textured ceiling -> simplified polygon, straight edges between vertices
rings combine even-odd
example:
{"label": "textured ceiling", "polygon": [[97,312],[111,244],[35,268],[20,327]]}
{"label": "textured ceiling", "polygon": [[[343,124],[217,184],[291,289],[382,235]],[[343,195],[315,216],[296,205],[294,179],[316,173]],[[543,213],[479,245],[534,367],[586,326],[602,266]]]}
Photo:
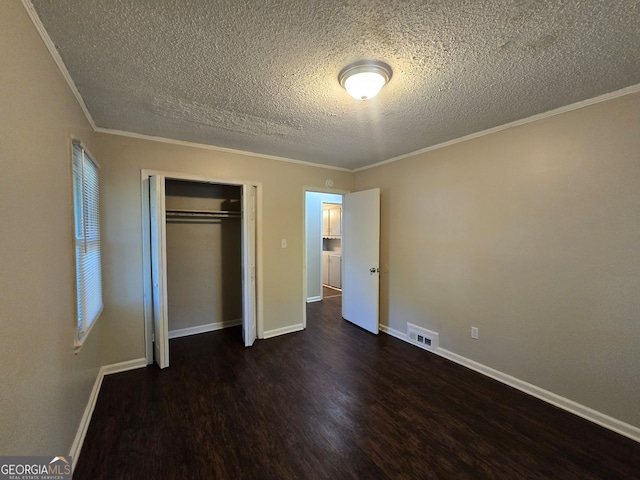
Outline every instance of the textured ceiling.
{"label": "textured ceiling", "polygon": [[[369,0],[128,0],[32,0],[37,13],[55,45],[98,127],[182,140],[348,168],[357,168],[640,83],[640,0],[503,0],[381,1]],[[393,68],[393,78],[376,98],[365,102],[354,101],[337,83],[338,72],[348,63],[367,58],[383,60]]]}

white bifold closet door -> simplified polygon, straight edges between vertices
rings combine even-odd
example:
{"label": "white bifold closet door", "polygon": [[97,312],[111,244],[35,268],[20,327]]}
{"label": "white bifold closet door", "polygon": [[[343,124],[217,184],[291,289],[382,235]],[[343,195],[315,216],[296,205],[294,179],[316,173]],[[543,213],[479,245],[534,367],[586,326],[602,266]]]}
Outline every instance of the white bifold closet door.
{"label": "white bifold closet door", "polygon": [[154,360],[161,369],[169,367],[168,320],[166,257],[166,223],[165,200],[165,178],[161,176],[151,176],[149,180],[150,202],[151,259],[151,269],[153,304],[154,344]]}
{"label": "white bifold closet door", "polygon": [[[150,253],[153,306],[153,315],[154,337],[153,344],[154,360],[161,369],[169,367],[168,310],[168,302],[166,264],[166,243],[165,176],[161,175],[149,176],[149,208],[151,243]],[[243,314],[243,339],[246,346],[251,346],[256,338],[256,187],[252,185],[242,185],[242,266],[243,290],[242,294]]]}
{"label": "white bifold closet door", "polygon": [[243,272],[242,276],[243,280],[243,335],[245,346],[251,346],[254,342],[256,338],[256,304],[255,300],[256,296],[256,187],[251,185],[243,185],[242,194],[242,264]]}

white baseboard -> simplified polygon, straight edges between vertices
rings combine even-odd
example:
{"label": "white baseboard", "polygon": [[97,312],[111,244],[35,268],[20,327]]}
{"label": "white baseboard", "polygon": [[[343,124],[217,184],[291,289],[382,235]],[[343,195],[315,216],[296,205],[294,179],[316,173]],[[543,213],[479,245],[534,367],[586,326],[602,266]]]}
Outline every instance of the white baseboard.
{"label": "white baseboard", "polygon": [[104,366],[100,369],[103,376],[113,374],[145,367],[147,366],[146,359],[144,358],[140,358],[132,360]]}
{"label": "white baseboard", "polygon": [[[614,418],[571,400],[507,374],[442,348],[438,348],[431,352],[501,382],[553,405],[636,441],[640,443],[640,428]],[[380,330],[394,337],[414,345],[405,333],[393,329],[384,325],[380,325]]]}
{"label": "white baseboard", "polygon": [[96,403],[103,380],[106,375],[112,374],[145,367],[147,366],[146,357],[110,365],[102,366],[99,370],[91,392],[69,454],[72,458],[72,470],[76,470],[75,469],[89,425]]}
{"label": "white baseboard", "polygon": [[242,324],[242,319],[237,319],[228,321],[218,322],[187,328],[169,331],[168,334],[168,338],[170,339],[193,335],[208,332],[214,331],[230,327],[237,326]]}
{"label": "white baseboard", "polygon": [[307,303],[317,302],[322,300],[322,296],[315,296],[311,297],[308,297],[306,301],[307,301]]}
{"label": "white baseboard", "polygon": [[412,344],[413,346],[413,344],[405,333],[398,331],[387,326],[382,324],[379,324],[379,330],[389,335]]}
{"label": "white baseboard", "polygon": [[302,323],[298,324],[267,331],[264,332],[263,338],[266,339],[286,334],[301,331],[305,328]]}
{"label": "white baseboard", "polygon": [[322,284],[322,287],[325,288],[331,289],[341,293],[342,291],[342,289],[338,287],[333,286],[326,284]]}
{"label": "white baseboard", "polygon": [[[92,389],[79,426],[70,451],[70,455],[72,458],[72,470],[75,470],[77,462],[87,431],[95,406],[104,376],[101,369],[100,369]],[[145,360],[145,366],[146,364],[146,358]]]}

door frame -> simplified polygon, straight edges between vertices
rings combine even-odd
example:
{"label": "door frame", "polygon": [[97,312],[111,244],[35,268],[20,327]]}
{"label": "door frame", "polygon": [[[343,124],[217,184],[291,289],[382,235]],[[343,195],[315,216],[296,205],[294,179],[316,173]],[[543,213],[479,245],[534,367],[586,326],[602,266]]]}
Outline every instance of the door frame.
{"label": "door frame", "polygon": [[145,354],[147,365],[153,364],[153,305],[151,269],[151,243],[150,224],[149,179],[152,175],[162,176],[166,179],[171,179],[239,186],[246,185],[256,186],[256,246],[256,298],[254,302],[256,309],[256,332],[258,340],[264,338],[263,311],[263,251],[262,240],[263,236],[262,203],[262,182],[248,180],[213,177],[195,174],[148,169],[141,169],[140,177],[142,233],[143,305],[145,348]]}
{"label": "door frame", "polygon": [[[351,192],[347,190],[329,188],[325,188],[314,186],[303,186],[303,190],[302,194],[303,198],[303,209],[302,213],[303,219],[302,226],[303,232],[302,236],[303,240],[302,245],[302,262],[303,266],[302,273],[302,283],[303,287],[302,296],[303,301],[302,302],[302,328],[306,330],[307,322],[307,317],[306,313],[307,307],[307,247],[306,249],[307,243],[307,216],[306,212],[307,208],[307,193],[320,193],[341,195],[343,196]],[[322,216],[320,216],[320,222],[322,222]],[[322,223],[320,226],[322,232]]]}

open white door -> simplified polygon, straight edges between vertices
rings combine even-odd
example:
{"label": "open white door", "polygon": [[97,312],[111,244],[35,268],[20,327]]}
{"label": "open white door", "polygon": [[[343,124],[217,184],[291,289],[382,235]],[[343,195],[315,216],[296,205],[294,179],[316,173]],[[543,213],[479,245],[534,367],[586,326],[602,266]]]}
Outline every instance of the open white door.
{"label": "open white door", "polygon": [[154,360],[161,369],[169,367],[169,351],[167,314],[168,310],[167,303],[166,249],[165,186],[165,179],[161,176],[151,176],[149,179],[150,203],[151,258],[154,332]]}
{"label": "open white door", "polygon": [[256,187],[252,185],[243,185],[242,198],[242,260],[243,276],[243,334],[244,342],[246,347],[253,345],[256,338],[256,243]]}
{"label": "open white door", "polygon": [[343,290],[342,313],[343,318],[375,334],[379,332],[379,249],[380,227],[380,189],[373,189],[345,195],[343,200],[342,217],[343,224],[342,237],[342,286]]}

